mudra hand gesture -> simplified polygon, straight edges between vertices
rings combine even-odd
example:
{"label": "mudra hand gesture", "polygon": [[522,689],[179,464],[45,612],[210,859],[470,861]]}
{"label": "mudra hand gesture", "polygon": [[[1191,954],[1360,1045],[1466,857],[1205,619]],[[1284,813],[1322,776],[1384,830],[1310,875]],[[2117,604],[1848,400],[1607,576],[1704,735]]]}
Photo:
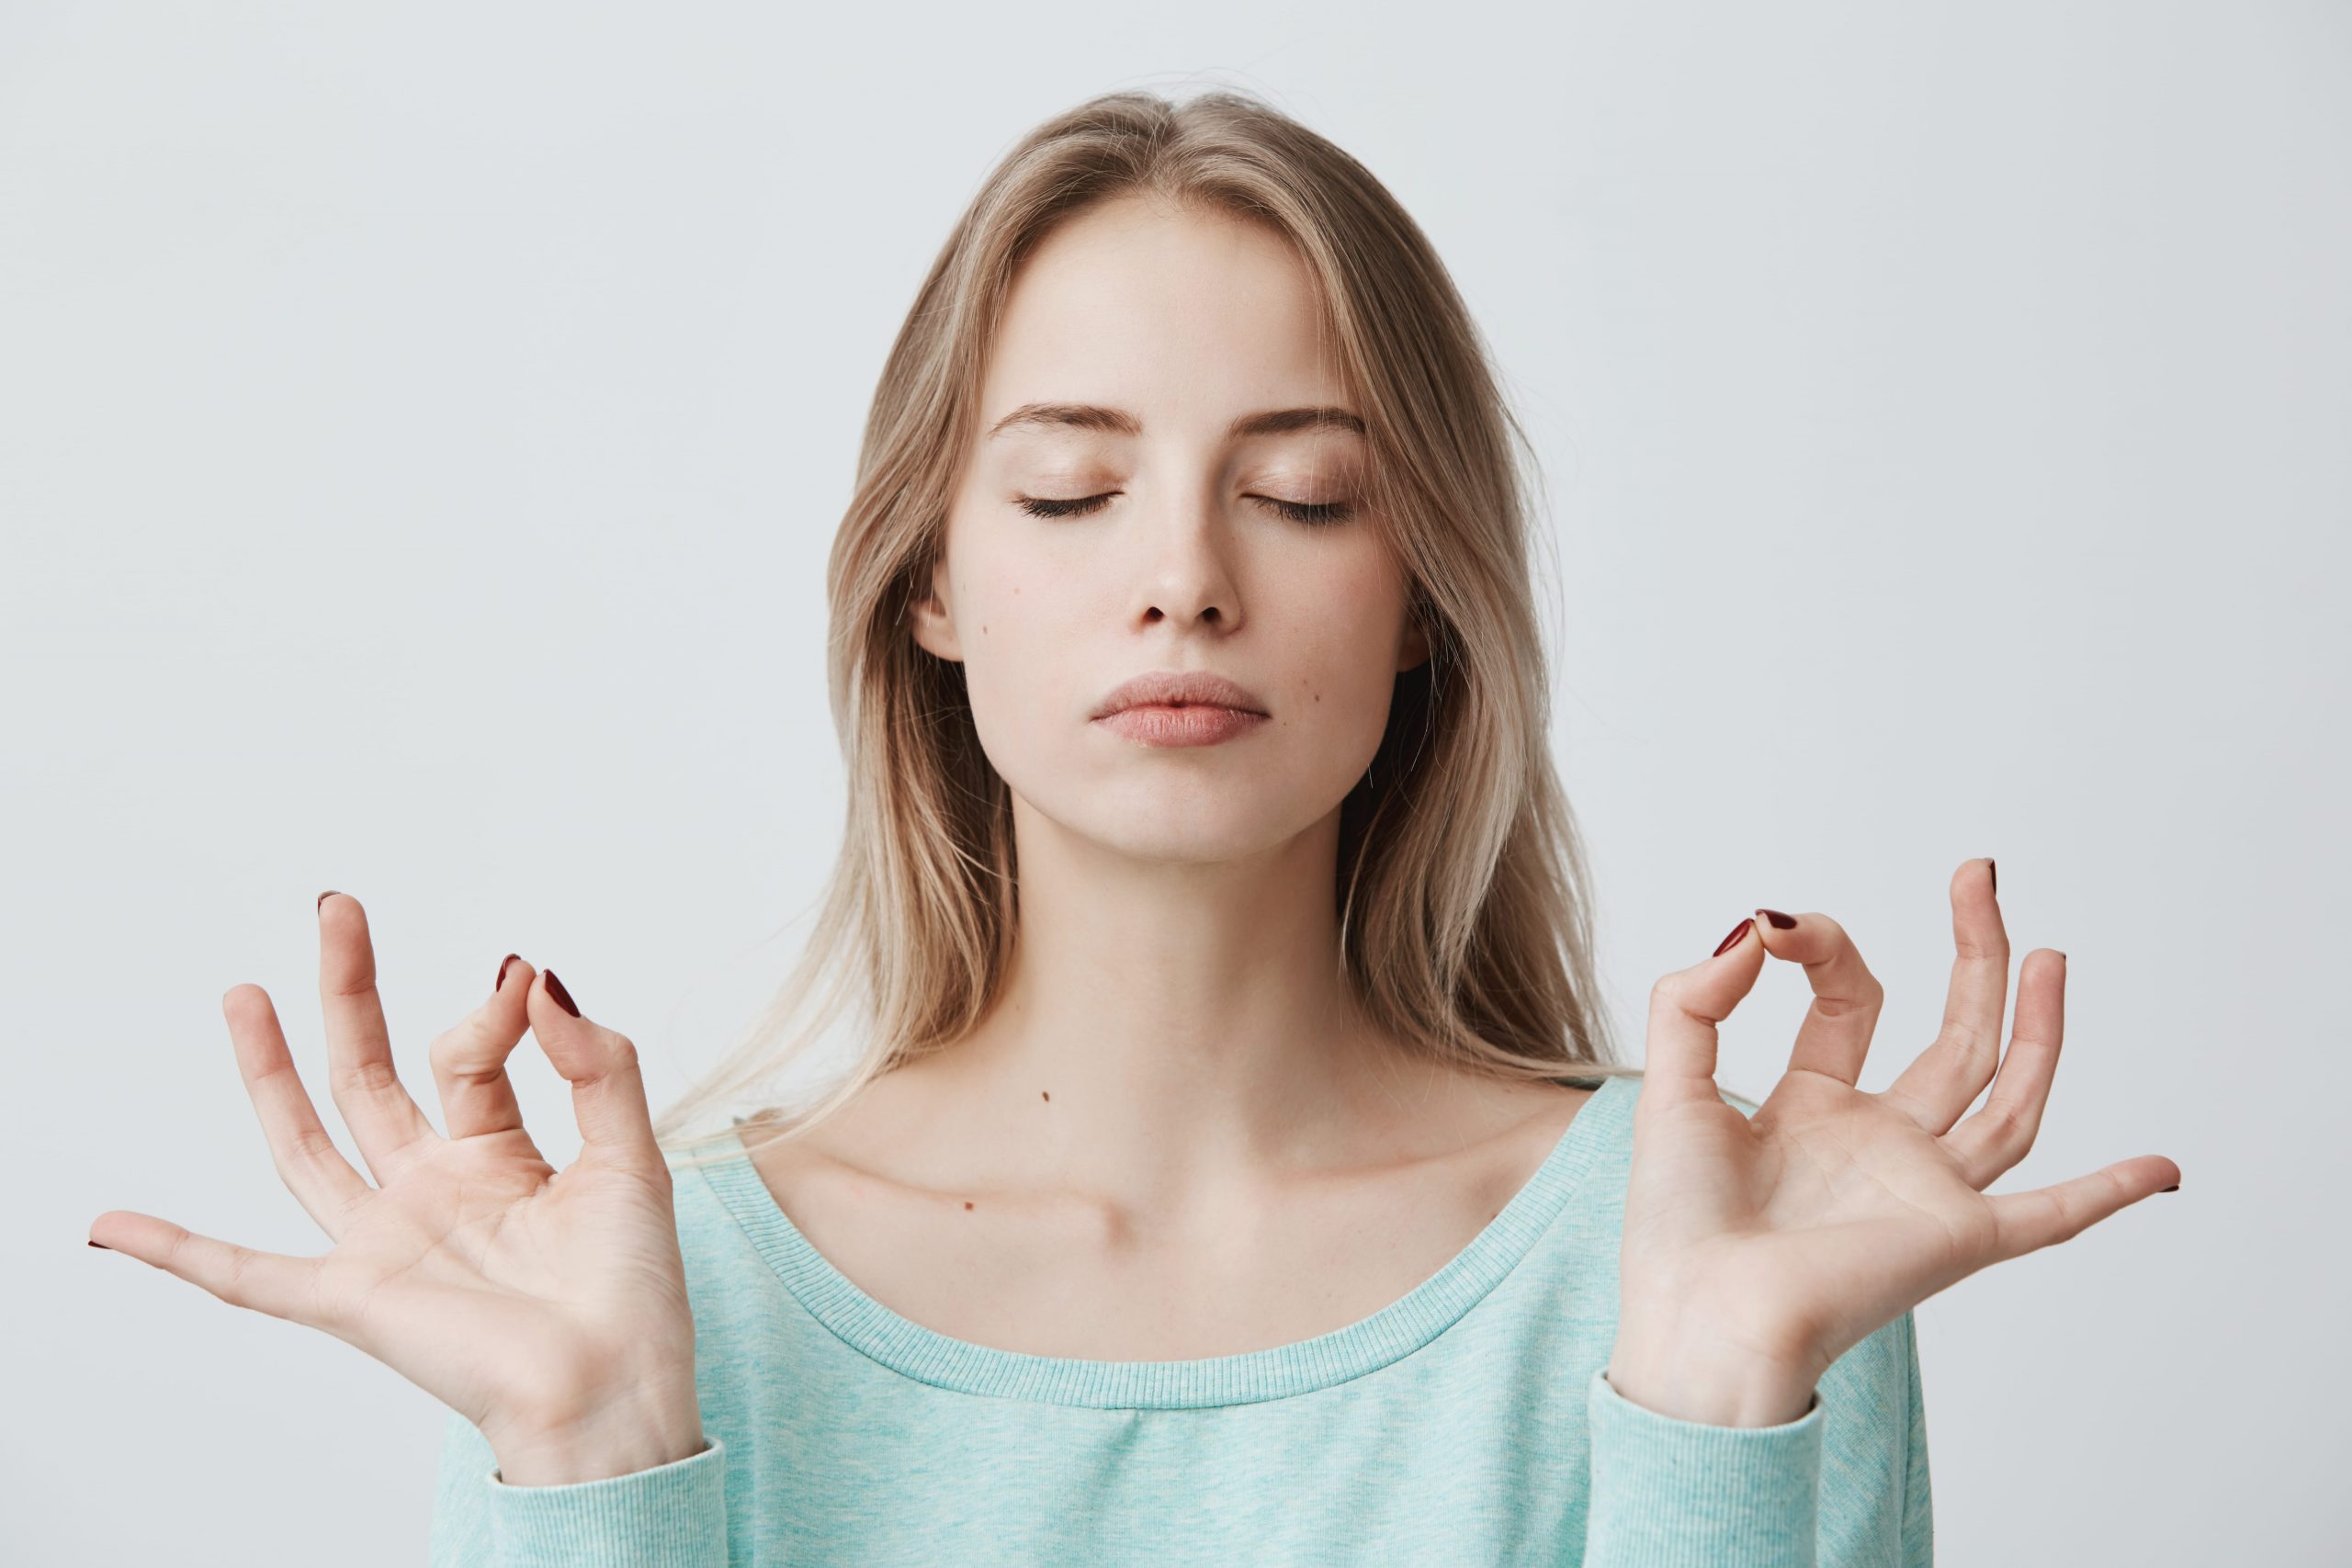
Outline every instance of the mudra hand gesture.
{"label": "mudra hand gesture", "polygon": [[[2021,964],[2014,1034],[2005,1056],[2000,1049],[2009,951],[1989,859],[1964,863],[1950,884],[1957,953],[1940,1034],[1885,1090],[1856,1089],[1884,995],[1843,928],[1826,915],[1757,910],[1707,961],[1660,978],[1653,991],[1623,1231],[1620,1331],[1608,1378],[1624,1398],[1668,1416],[1729,1426],[1779,1425],[1809,1414],[1819,1376],[1847,1349],[1929,1296],[1990,1265],[2071,1238],[2096,1222],[2180,1180],[2178,1166],[2162,1156],[2140,1156],[2046,1188],[1995,1196],[1984,1190],[2031,1149],[2051,1088],[2063,1034],[2064,954],[2036,948]],[[1788,1070],[1751,1118],[1717,1097],[1717,1027],[1752,987],[1768,955],[1804,964],[1815,998],[1798,1032]],[[1990,1081],[1987,1103],[1962,1117]]]}
{"label": "mudra hand gesture", "polygon": [[[681,1460],[705,1449],[694,1375],[694,1339],[667,1165],[655,1140],[632,1042],[582,1017],[557,978],[510,954],[488,999],[430,1048],[447,1134],[436,1132],[395,1075],[365,911],[355,898],[333,893],[319,899],[322,990],[333,1098],[378,1184],[371,1187],[334,1146],[298,1077],[268,994],[254,985],[232,987],[222,1002],[241,1072],[280,1177],[335,1246],[320,1258],[292,1258],[230,1244],[137,1212],[109,1211],[92,1224],[92,1241],[177,1276],[231,1304],[319,1328],[373,1356],[471,1420],[494,1450],[503,1482],[531,1486],[597,1479]],[[504,1064],[527,1027],[570,1085],[584,1147],[573,1166],[558,1174],[526,1134]]]}

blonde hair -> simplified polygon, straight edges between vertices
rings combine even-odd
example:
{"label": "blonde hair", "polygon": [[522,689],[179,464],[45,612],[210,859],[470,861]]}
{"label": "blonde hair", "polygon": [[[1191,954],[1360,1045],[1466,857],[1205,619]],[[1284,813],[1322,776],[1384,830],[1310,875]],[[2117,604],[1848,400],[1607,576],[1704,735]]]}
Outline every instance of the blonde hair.
{"label": "blonde hair", "polygon": [[985,361],[1017,265],[1054,228],[1104,199],[1136,195],[1260,222],[1293,245],[1317,284],[1327,337],[1358,398],[1373,453],[1369,517],[1391,533],[1431,656],[1397,678],[1392,713],[1368,776],[1340,809],[1338,964],[1371,1018],[1409,1049],[1494,1077],[1549,1081],[1639,1075],[1611,1064],[1596,986],[1583,852],[1547,746],[1549,684],[1532,581],[1526,474],[1541,484],[1524,433],[1504,402],[1479,332],[1427,238],[1385,188],[1350,154],[1274,107],[1220,89],[1178,103],[1138,90],[1098,96],[1036,127],[990,173],[940,250],[889,352],[866,419],[854,492],[828,559],[830,701],[850,784],[843,842],[806,951],[741,1045],[654,1122],[665,1151],[732,1138],[732,1130],[689,1138],[683,1129],[787,1065],[848,1008],[862,1048],[832,1089],[774,1122],[785,1137],[809,1128],[893,1066],[949,1046],[986,1015],[1006,973],[1017,919],[1011,794],[982,753],[958,666],[920,649],[909,631],[910,604],[926,592],[978,407]]}

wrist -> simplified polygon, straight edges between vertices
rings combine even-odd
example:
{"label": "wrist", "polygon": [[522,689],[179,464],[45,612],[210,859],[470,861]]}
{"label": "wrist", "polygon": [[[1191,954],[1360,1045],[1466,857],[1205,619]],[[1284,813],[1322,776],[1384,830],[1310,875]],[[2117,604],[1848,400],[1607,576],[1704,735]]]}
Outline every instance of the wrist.
{"label": "wrist", "polygon": [[694,1388],[689,1384],[683,1390],[643,1391],[580,1403],[573,1414],[557,1421],[512,1423],[490,1438],[503,1483],[514,1486],[549,1486],[613,1478],[671,1464],[702,1452],[708,1447]]}
{"label": "wrist", "polygon": [[1621,1335],[1605,1373],[1611,1388],[1623,1398],[1668,1418],[1724,1427],[1752,1427],[1785,1425],[1809,1415],[1816,1398],[1817,1374],[1728,1349],[1721,1342],[1701,1339],[1671,1346]]}

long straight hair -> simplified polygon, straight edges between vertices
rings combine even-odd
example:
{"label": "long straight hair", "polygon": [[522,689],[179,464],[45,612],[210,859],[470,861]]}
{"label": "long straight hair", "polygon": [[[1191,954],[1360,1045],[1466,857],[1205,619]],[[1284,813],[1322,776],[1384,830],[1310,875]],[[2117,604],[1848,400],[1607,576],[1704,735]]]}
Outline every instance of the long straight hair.
{"label": "long straight hair", "polygon": [[954,226],[898,333],[871,401],[851,498],[827,562],[830,700],[849,784],[842,845],[807,946],[783,987],[718,1067],[656,1118],[656,1138],[687,1168],[741,1155],[684,1152],[736,1134],[685,1131],[712,1108],[745,1105],[846,1013],[859,1043],[852,1068],[811,1100],[749,1119],[787,1137],[813,1126],[891,1067],[952,1045],[987,1014],[1006,975],[1017,922],[1012,795],[982,752],[959,666],[921,649],[910,634],[910,607],[926,591],[978,409],[982,374],[1016,267],[1056,227],[1100,202],[1131,194],[1260,223],[1293,245],[1315,281],[1326,339],[1357,399],[1372,450],[1370,516],[1388,532],[1431,657],[1397,677],[1390,719],[1365,781],[1340,807],[1336,964],[1371,1018],[1412,1051],[1495,1077],[1549,1082],[1639,1074],[1610,1064],[1605,1012],[1598,1007],[1583,851],[1547,745],[1549,682],[1532,583],[1529,490],[1542,487],[1530,444],[1502,396],[1482,337],[1430,242],[1390,193],[1355,158],[1273,107],[1222,89],[1178,103],[1137,90],[1096,96],[1034,129],[1000,162]]}

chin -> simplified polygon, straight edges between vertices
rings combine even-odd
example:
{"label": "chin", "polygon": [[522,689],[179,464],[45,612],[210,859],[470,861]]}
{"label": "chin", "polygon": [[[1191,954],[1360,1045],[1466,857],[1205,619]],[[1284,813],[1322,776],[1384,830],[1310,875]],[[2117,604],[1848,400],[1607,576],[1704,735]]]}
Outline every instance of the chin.
{"label": "chin", "polygon": [[1041,797],[1015,789],[1016,797],[1057,829],[1126,857],[1143,861],[1205,864],[1241,859],[1274,848],[1313,824],[1314,815],[1285,812],[1265,797],[1262,784],[1165,780],[1137,786],[1131,781],[1105,782],[1080,798],[1071,798],[1068,781]]}

